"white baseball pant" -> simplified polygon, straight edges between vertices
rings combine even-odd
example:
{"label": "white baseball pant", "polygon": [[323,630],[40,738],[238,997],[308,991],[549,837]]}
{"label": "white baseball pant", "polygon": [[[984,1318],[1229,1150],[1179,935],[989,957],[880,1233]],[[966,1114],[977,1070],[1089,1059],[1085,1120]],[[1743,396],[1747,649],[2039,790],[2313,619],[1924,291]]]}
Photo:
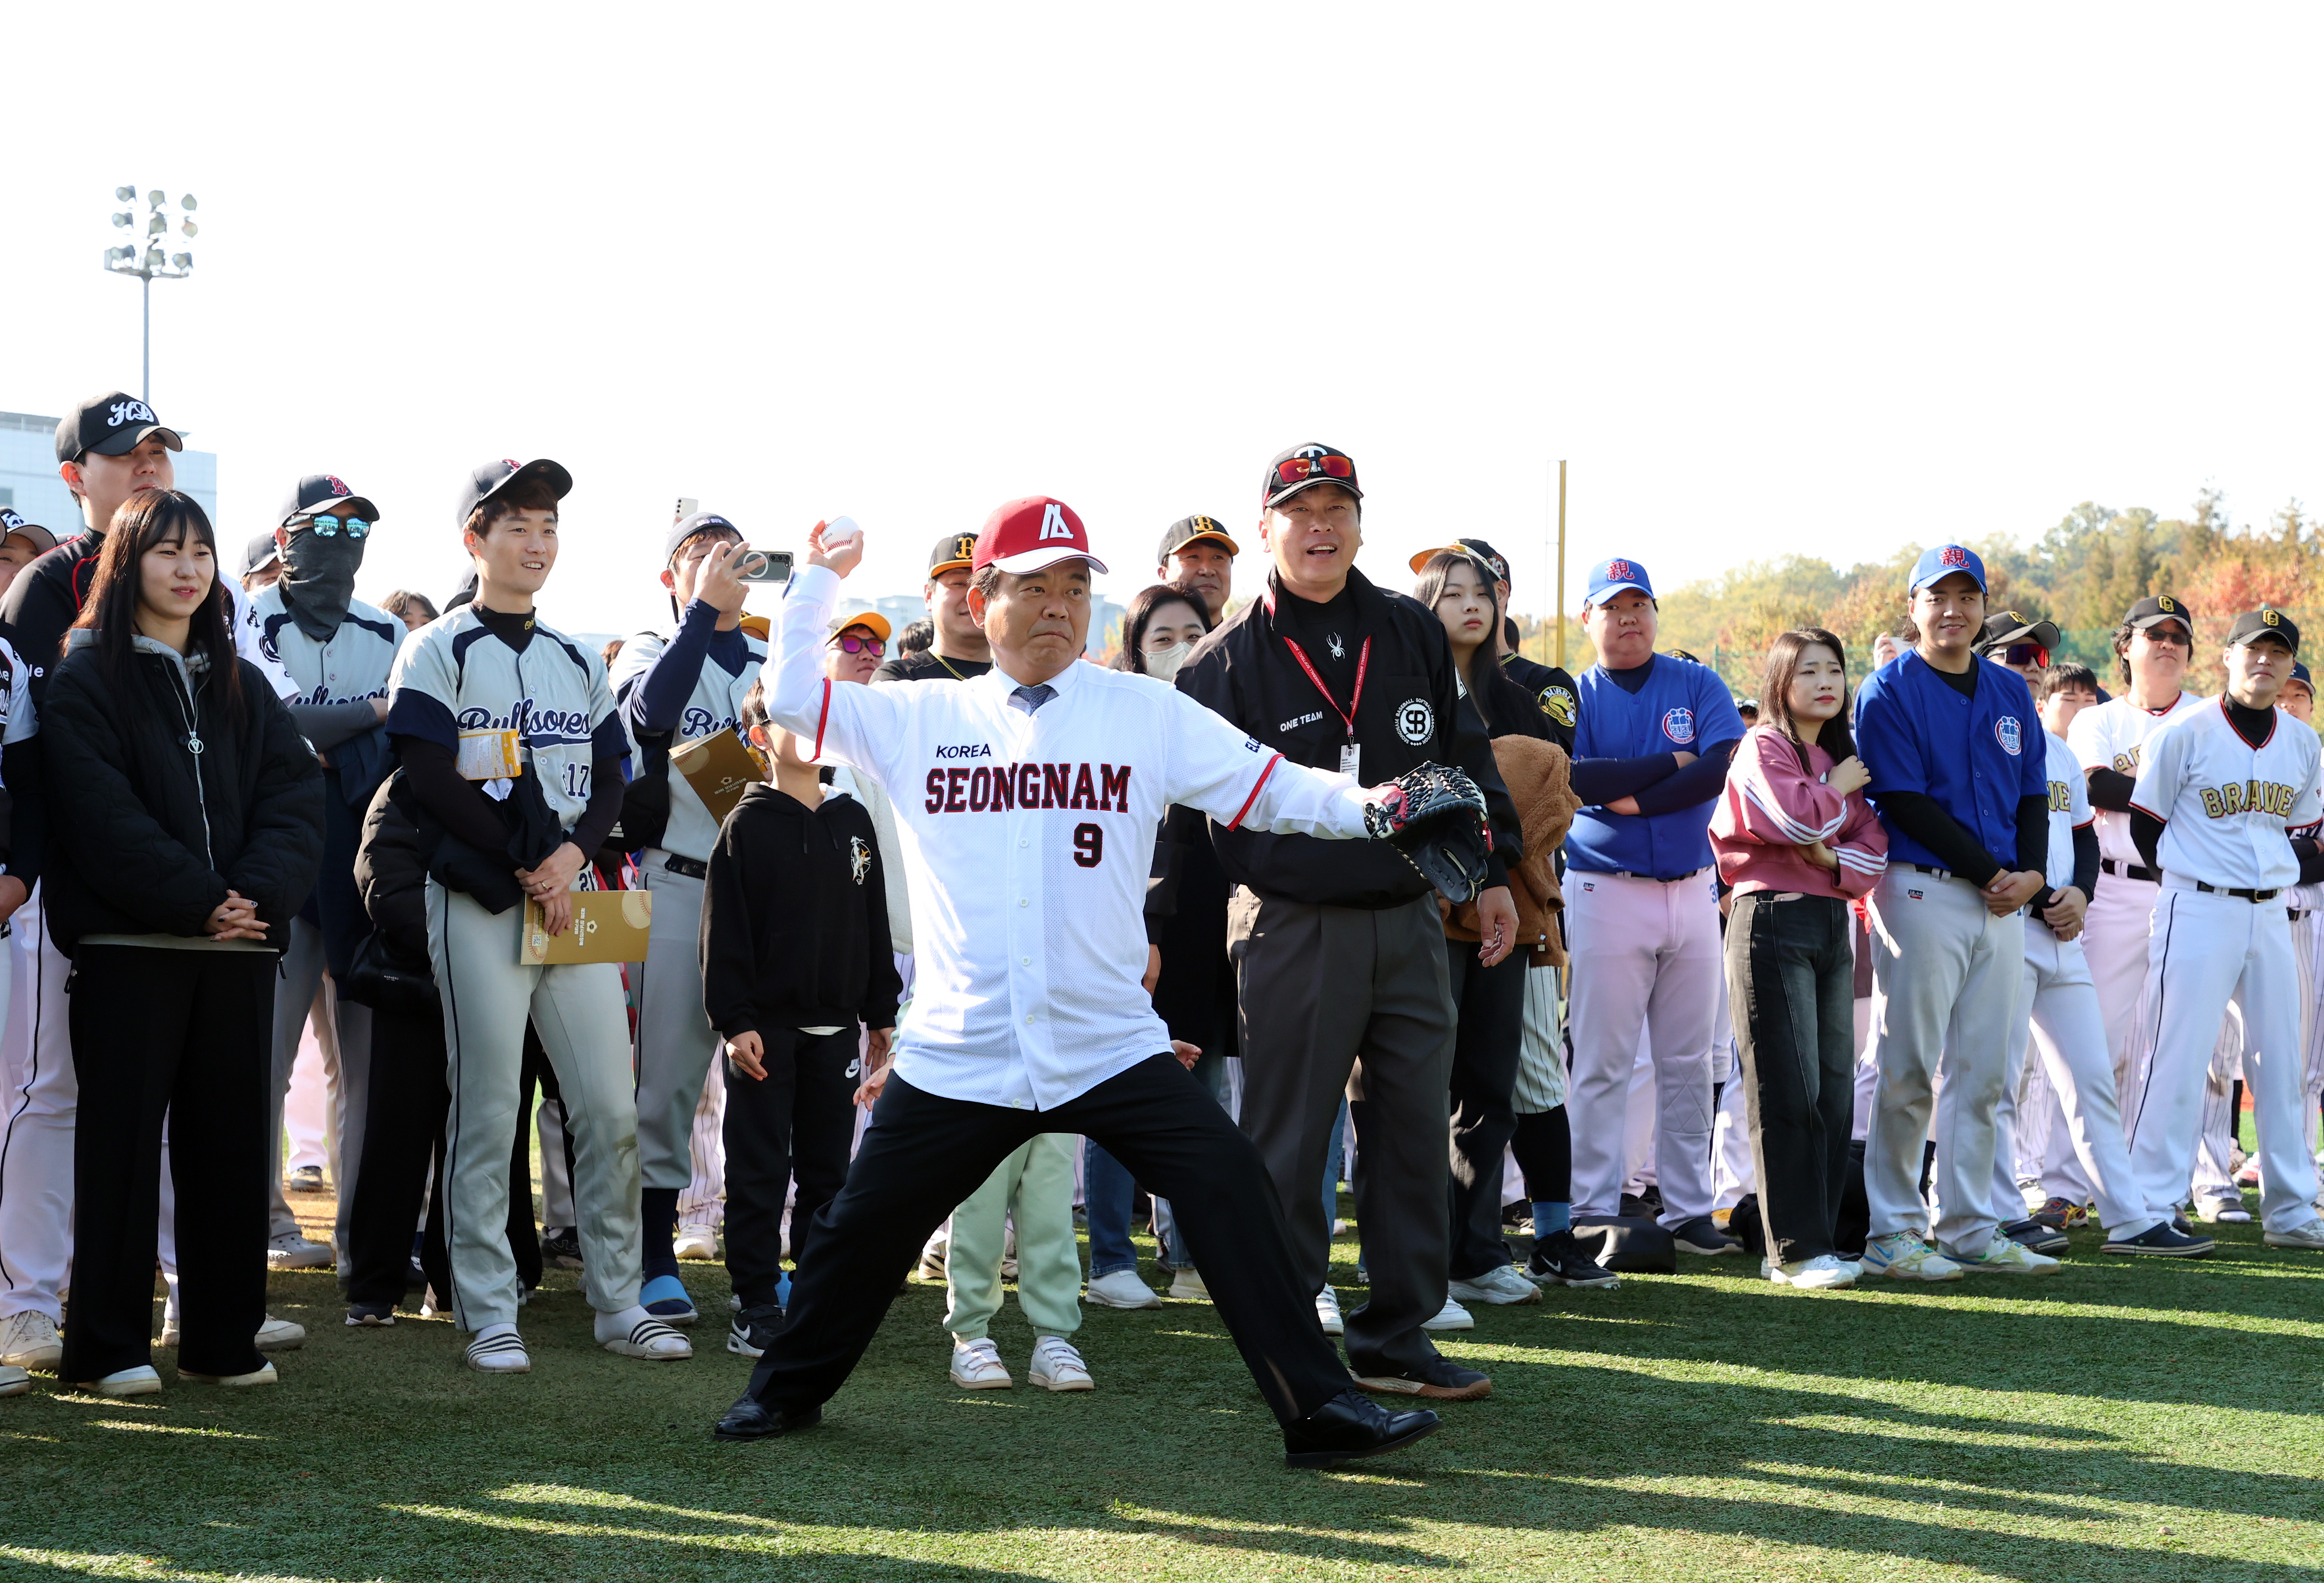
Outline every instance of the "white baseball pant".
{"label": "white baseball pant", "polygon": [[723,1223],[724,1166],[723,1131],[725,1098],[724,1062],[712,1060],[693,1119],[688,1144],[689,1180],[677,1200],[678,1227],[715,1230]]}
{"label": "white baseball pant", "polygon": [[1573,1144],[1573,1204],[1576,1216],[1618,1214],[1631,1079],[1642,1031],[1649,1041],[1656,1078],[1655,1172],[1665,1204],[1660,1221],[1670,1227],[1709,1214],[1712,1207],[1710,1176],[1711,1119],[1711,1052],[1717,995],[1724,968],[1714,888],[1708,873],[1670,882],[1576,871],[1565,884],[1573,940],[1571,1022],[1574,1050],[1568,1101]]}
{"label": "white baseball pant", "polygon": [[78,1102],[77,1073],[71,1057],[64,986],[70,966],[48,936],[40,888],[36,884],[32,896],[14,916],[0,975],[0,995],[6,995],[5,1034],[0,1034],[0,1319],[21,1311],[40,1311],[62,1323],[61,1294],[68,1282],[71,1248],[74,1137]]}
{"label": "white baseball pant", "polygon": [[518,1320],[520,1289],[505,1232],[510,1194],[510,1143],[515,1131],[525,1027],[530,1016],[556,1074],[575,1148],[576,1214],[586,1299],[598,1312],[614,1313],[637,1305],[640,1284],[641,1188],[627,1013],[618,963],[520,966],[521,906],[494,916],[466,893],[450,892],[431,878],[426,885],[431,960],[444,1004],[450,1103],[446,1124],[446,1229],[456,1323],[465,1331]]}
{"label": "white baseball pant", "polygon": [[2189,1192],[2203,1086],[2228,1004],[2239,1004],[2251,1047],[2245,1060],[2253,1093],[2263,1180],[2263,1222],[2266,1230],[2283,1231],[2316,1219],[2317,1173],[2302,1125],[2301,1007],[2289,920],[2281,901],[2257,903],[2166,880],[2155,913],[2150,949],[2151,1057],[2144,1080],[2130,1102],[2130,1156],[2141,1215],[2168,1221]]}
{"label": "white baseball pant", "polygon": [[331,1097],[329,1174],[337,1197],[334,1237],[336,1250],[345,1253],[368,1103],[372,1015],[370,1007],[339,999],[329,982],[323,931],[316,925],[294,917],[289,927],[286,949],[277,966],[272,1037],[272,1165],[270,1175],[273,1236],[298,1233],[298,1222],[283,1197],[282,1110],[305,1027],[319,1006],[328,1006],[327,1027],[318,1022],[317,1031]]}
{"label": "white baseball pant", "polygon": [[2025,925],[2022,912],[1997,918],[1986,909],[1980,890],[1965,878],[1892,864],[1873,892],[1871,909],[1878,1070],[1866,1143],[1865,1178],[1872,1236],[1932,1229],[1917,1186],[1940,1075],[1954,1103],[1937,1114],[1934,1242],[1941,1251],[1981,1254],[1998,1227],[1990,1202],[1996,1144],[1993,1119],[2006,1072],[2008,1043],[2023,977]]}
{"label": "white baseball pant", "polygon": [[2241,1195],[2233,1180],[2237,1129],[2234,1088],[2245,1077],[2247,1036],[2240,1009],[2231,1004],[2226,1011],[2206,1073],[2200,1102],[2195,1160],[2190,1182],[2192,1198],[2199,1203],[2207,1199],[2240,1208]]}
{"label": "white baseball pant", "polygon": [[[2024,1061],[2023,1073],[2015,1086],[2015,1102],[2012,1118],[2014,1147],[2014,1178],[2023,1199],[2028,1189],[2038,1189],[2044,1172],[2050,1131],[2058,1122],[2057,1096],[2050,1082],[2043,1060]],[[2099,1045],[2103,1049],[2103,1024],[2101,1014]],[[2029,919],[2029,940],[2035,930]]]}

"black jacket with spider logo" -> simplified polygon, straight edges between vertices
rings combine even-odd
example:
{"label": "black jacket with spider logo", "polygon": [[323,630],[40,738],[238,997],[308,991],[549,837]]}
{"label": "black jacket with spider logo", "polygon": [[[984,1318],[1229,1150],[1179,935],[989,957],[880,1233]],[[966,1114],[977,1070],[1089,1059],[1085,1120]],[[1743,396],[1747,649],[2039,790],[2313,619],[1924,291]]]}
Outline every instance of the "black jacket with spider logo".
{"label": "black jacket with spider logo", "polygon": [[722,1039],[766,1029],[863,1025],[876,1029],[894,1026],[902,986],[890,948],[881,852],[870,810],[851,796],[831,792],[813,810],[769,783],[750,787],[724,821],[708,861],[700,940],[706,1012]]}

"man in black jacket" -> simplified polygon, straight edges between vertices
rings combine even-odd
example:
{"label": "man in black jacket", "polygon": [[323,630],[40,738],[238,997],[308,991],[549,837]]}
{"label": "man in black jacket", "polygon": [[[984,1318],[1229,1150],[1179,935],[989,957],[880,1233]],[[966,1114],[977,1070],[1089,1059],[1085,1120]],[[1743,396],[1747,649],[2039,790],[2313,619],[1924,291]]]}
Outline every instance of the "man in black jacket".
{"label": "man in black jacket", "polygon": [[[1238,965],[1245,1078],[1241,1124],[1260,1148],[1293,1229],[1294,1251],[1328,1330],[1340,1317],[1329,1285],[1330,1227],[1318,1190],[1342,1093],[1351,1097],[1361,1155],[1355,1188],[1372,1297],[1344,1321],[1350,1365],[1367,1389],[1447,1400],[1487,1395],[1490,1380],[1440,1356],[1422,1328],[1446,1308],[1449,1248],[1447,1143],[1453,1021],[1435,893],[1396,849],[1218,828],[1213,838],[1230,881],[1229,945]],[[1461,686],[1442,624],[1412,599],[1379,589],[1355,570],[1361,495],[1351,458],[1313,443],[1276,457],[1263,480],[1261,539],[1274,563],[1264,594],[1206,637],[1178,674],[1179,688],[1295,763],[1339,770],[1373,785],[1430,760],[1463,768],[1486,794],[1495,845],[1480,907],[1488,966],[1508,955],[1517,933],[1505,864],[1519,857],[1518,821],[1474,710],[1462,710]]]}

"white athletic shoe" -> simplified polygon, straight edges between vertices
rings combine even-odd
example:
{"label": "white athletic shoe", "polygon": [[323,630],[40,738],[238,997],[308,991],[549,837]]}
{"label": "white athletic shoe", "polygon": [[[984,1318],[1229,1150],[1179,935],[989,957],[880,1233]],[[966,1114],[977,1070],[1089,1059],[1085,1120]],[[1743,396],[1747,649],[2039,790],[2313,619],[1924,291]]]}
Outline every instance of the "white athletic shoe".
{"label": "white athletic shoe", "polygon": [[1964,1273],[1978,1273],[2028,1276],[2053,1275],[2060,1269],[2060,1261],[2035,1252],[1997,1232],[1980,1254],[1970,1255],[1953,1254],[1949,1257]]}
{"label": "white athletic shoe", "polygon": [[1434,1317],[1423,1322],[1421,1328],[1427,1331],[1444,1331],[1465,1330],[1474,1328],[1474,1316],[1460,1302],[1448,1295],[1445,1304]]}
{"label": "white athletic shoe", "polygon": [[161,1393],[162,1386],[157,1369],[149,1365],[116,1372],[92,1382],[82,1384],[78,1388],[104,1396],[116,1398]]}
{"label": "white athletic shoe", "polygon": [[[255,1347],[262,1352],[295,1350],[301,1347],[308,1337],[303,1326],[267,1314],[254,1338]],[[164,1347],[176,1347],[181,1345],[181,1324],[178,1315],[165,1312],[159,1345]]]}
{"label": "white athletic shoe", "polygon": [[1091,1278],[1086,1285],[1086,1300],[1094,1306],[1122,1310],[1138,1310],[1162,1307],[1160,1296],[1146,1285],[1134,1270],[1125,1270]]}
{"label": "white athletic shoe", "polygon": [[23,1368],[13,1365],[0,1365],[0,1398],[28,1393],[31,1388],[30,1374]]}
{"label": "white athletic shoe", "polygon": [[464,1357],[467,1366],[479,1372],[499,1375],[528,1374],[530,1367],[529,1356],[518,1333],[512,1328],[488,1338],[481,1338],[471,1342],[465,1350]]}
{"label": "white athletic shoe", "polygon": [[1317,1293],[1315,1299],[1315,1311],[1324,1334],[1331,1337],[1342,1336],[1345,1331],[1340,1302],[1335,1289],[1326,1283]]}
{"label": "white athletic shoe", "polygon": [[327,1245],[310,1241],[294,1231],[272,1237],[268,1244],[267,1263],[270,1271],[282,1271],[328,1266],[333,1263],[333,1251]]}
{"label": "white athletic shoe", "polygon": [[1862,1273],[1859,1264],[1827,1254],[1779,1265],[1762,1260],[1762,1273],[1773,1283],[1802,1290],[1834,1290],[1852,1286]]}
{"label": "white athletic shoe", "polygon": [[1013,1388],[1014,1379],[999,1358],[997,1346],[988,1338],[965,1340],[954,1338],[949,1376],[954,1384],[964,1389],[977,1390]]}
{"label": "white athletic shoe", "polygon": [[55,1373],[61,1364],[62,1349],[58,1326],[47,1314],[37,1310],[25,1310],[9,1316],[0,1326],[0,1365],[44,1373]]}
{"label": "white athletic shoe", "polygon": [[2195,1205],[2199,1219],[2208,1223],[2242,1224],[2250,1222],[2253,1217],[2239,1198],[2232,1199],[2211,1196],[2198,1198]]}
{"label": "white athletic shoe", "polygon": [[1169,1292],[1171,1299],[1184,1301],[1210,1301],[1211,1297],[1204,1281],[1198,1272],[1190,1268],[1180,1268],[1175,1272]]}
{"label": "white athletic shoe", "polygon": [[1061,1337],[1044,1337],[1036,1341],[1028,1370],[1028,1383],[1053,1392],[1093,1391],[1094,1383],[1078,1350]]}
{"label": "white athletic shoe", "polygon": [[673,1244],[675,1256],[681,1260],[715,1261],[717,1256],[716,1233],[710,1227],[699,1226],[687,1226],[679,1228]]}
{"label": "white athletic shoe", "polygon": [[278,1381],[278,1374],[273,1365],[268,1361],[256,1370],[232,1375],[221,1376],[179,1369],[180,1381],[236,1388],[275,1384]]}
{"label": "white athletic shoe", "polygon": [[1937,1251],[1914,1233],[1906,1231],[1883,1235],[1868,1240],[1861,1267],[1865,1274],[1887,1276],[1892,1279],[1941,1282],[1960,1279],[1963,1267]]}
{"label": "white athletic shoe", "polygon": [[2266,1231],[2263,1239],[2266,1245],[2292,1249],[2324,1250],[2324,1217],[2310,1219],[2303,1225],[2283,1231]]}
{"label": "white athletic shoe", "polygon": [[1450,1281],[1449,1296],[1462,1303],[1479,1303],[1499,1306],[1533,1303],[1541,1301],[1540,1288],[1524,1277],[1513,1265],[1503,1264],[1474,1278]]}

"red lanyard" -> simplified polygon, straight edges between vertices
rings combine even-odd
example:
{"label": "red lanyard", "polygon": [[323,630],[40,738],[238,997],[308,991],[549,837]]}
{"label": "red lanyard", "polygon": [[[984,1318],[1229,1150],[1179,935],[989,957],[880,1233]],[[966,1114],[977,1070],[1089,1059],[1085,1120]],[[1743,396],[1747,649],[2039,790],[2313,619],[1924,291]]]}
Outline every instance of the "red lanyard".
{"label": "red lanyard", "polygon": [[1368,668],[1371,639],[1367,635],[1360,647],[1358,672],[1351,703],[1345,710],[1342,710],[1298,643],[1286,635],[1283,640],[1313,684],[1342,718],[1350,742],[1357,737],[1355,719]]}

